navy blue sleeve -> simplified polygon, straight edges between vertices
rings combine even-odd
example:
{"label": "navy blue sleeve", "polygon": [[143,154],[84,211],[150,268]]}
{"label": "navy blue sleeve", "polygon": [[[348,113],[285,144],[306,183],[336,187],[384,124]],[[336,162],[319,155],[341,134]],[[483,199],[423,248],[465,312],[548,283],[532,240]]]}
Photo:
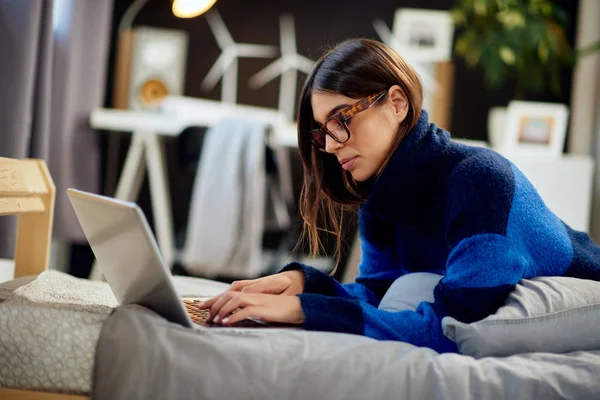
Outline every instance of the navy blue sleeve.
{"label": "navy blue sleeve", "polygon": [[307,280],[304,293],[298,295],[305,318],[303,328],[309,330],[338,332],[362,335],[380,340],[388,340],[403,341],[418,346],[425,346],[440,352],[456,352],[456,345],[444,336],[441,325],[441,319],[431,303],[423,302],[419,305],[416,311],[405,311],[395,312],[377,309],[380,300],[365,286],[361,283],[342,285],[326,274],[315,269],[298,263],[287,265],[286,270],[293,269],[300,269],[305,273]]}
{"label": "navy blue sleeve", "polygon": [[443,335],[440,317],[431,303],[423,302],[419,305],[416,311],[409,310],[396,312],[379,309],[367,303],[345,298],[334,298],[318,294],[298,294],[305,315],[304,328],[308,330],[329,331],[362,335],[380,340],[390,340],[407,342],[416,346],[421,346],[431,348],[440,353],[451,352],[457,352],[456,344]]}

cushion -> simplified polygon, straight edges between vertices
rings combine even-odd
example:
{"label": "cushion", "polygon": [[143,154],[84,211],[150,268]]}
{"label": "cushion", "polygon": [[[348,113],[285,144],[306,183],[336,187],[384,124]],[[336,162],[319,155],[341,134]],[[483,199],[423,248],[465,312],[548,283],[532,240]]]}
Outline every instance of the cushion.
{"label": "cushion", "polygon": [[423,301],[432,302],[434,301],[433,291],[438,282],[443,276],[438,274],[423,272],[417,272],[404,275],[394,281],[383,297],[378,307],[381,310],[391,311],[416,310],[418,305]]}
{"label": "cushion", "polygon": [[521,353],[536,352],[564,353],[576,351],[600,350],[600,282],[567,277],[539,277],[521,280],[507,299],[506,303],[494,314],[480,321],[468,324],[460,322],[451,317],[446,317],[441,321],[445,335],[456,343],[460,353],[478,358],[490,356],[507,356]]}

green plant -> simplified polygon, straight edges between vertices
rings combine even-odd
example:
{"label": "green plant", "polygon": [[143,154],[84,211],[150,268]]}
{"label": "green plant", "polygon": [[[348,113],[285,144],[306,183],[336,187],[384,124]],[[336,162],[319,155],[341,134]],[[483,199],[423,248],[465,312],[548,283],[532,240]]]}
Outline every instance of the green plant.
{"label": "green plant", "polygon": [[462,57],[469,66],[482,68],[485,82],[489,87],[498,87],[513,77],[516,83],[515,98],[523,98],[525,92],[542,92],[548,88],[557,95],[560,91],[560,72],[563,67],[575,65],[578,56],[597,50],[600,42],[578,52],[574,51],[565,36],[565,28],[569,22],[567,14],[549,0],[458,0],[452,14],[459,33],[455,45],[455,55]]}

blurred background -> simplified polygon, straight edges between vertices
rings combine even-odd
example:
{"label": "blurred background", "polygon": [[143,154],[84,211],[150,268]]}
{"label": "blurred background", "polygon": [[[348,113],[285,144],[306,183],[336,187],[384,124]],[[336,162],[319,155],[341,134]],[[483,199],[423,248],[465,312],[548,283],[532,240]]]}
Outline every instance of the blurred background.
{"label": "blurred background", "polygon": [[[260,3],[237,0],[0,0],[0,48],[5,56],[0,71],[0,157],[33,157],[46,159],[57,186],[52,266],[77,276],[100,278],[94,260],[63,191],[72,187],[135,201],[143,208],[155,232],[162,252],[175,273],[229,281],[272,273],[293,258],[327,269],[333,267],[331,237],[321,258],[310,260],[302,243],[294,250],[300,232],[297,205],[303,171],[296,146],[294,115],[297,95],[313,62],[330,47],[347,38],[362,37],[383,41],[404,56],[418,70],[426,89],[425,106],[434,122],[451,132],[454,139],[492,148],[516,163],[533,182],[550,208],[575,229],[590,232],[595,241],[600,241],[600,180],[596,170],[600,153],[600,0],[396,0],[371,2],[335,1],[265,1]],[[264,160],[249,169],[238,161],[252,156],[247,149],[239,157],[215,156],[228,149],[208,140],[210,134],[223,134],[223,119],[255,117],[263,127],[260,152]],[[198,239],[220,235],[230,244],[227,267],[199,257]],[[349,229],[337,278],[350,280],[360,257],[354,229]],[[0,258],[11,259],[14,246],[14,220],[3,218],[0,222]],[[203,213],[207,189],[228,200],[209,220]],[[222,180],[222,187],[208,185],[208,170],[217,178],[225,169],[247,174],[238,183]],[[240,232],[250,232],[261,239],[249,241]],[[237,220],[226,219],[234,211]]]}

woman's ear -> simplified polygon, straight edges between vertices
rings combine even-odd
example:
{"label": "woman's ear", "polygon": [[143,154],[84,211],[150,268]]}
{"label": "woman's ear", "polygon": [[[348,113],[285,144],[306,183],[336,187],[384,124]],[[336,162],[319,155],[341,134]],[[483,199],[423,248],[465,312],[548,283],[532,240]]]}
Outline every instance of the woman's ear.
{"label": "woman's ear", "polygon": [[403,91],[399,85],[393,85],[388,91],[388,100],[392,106],[394,111],[394,115],[399,119],[399,122],[402,122],[406,117],[408,113],[408,101],[406,96]]}

